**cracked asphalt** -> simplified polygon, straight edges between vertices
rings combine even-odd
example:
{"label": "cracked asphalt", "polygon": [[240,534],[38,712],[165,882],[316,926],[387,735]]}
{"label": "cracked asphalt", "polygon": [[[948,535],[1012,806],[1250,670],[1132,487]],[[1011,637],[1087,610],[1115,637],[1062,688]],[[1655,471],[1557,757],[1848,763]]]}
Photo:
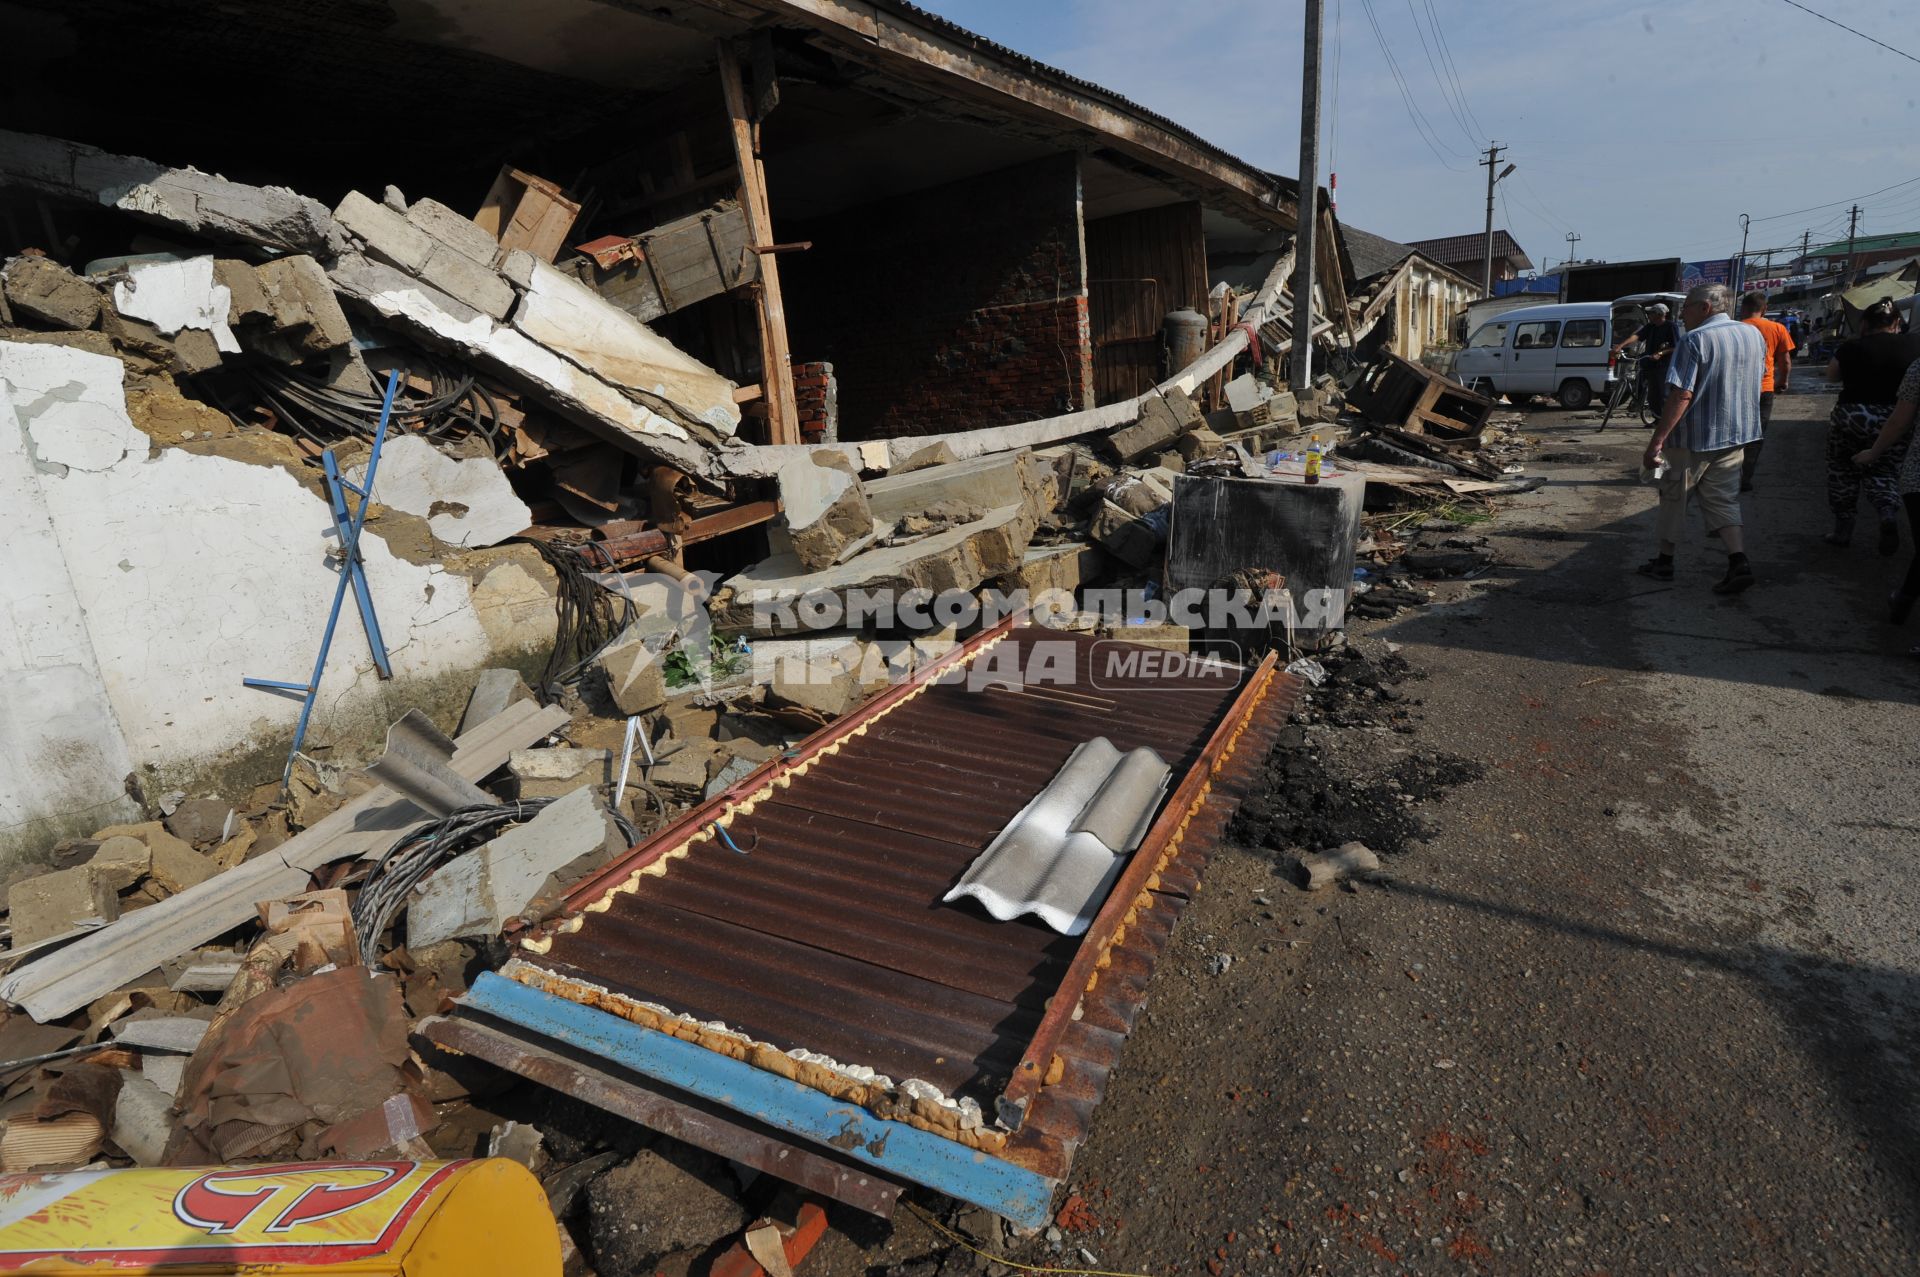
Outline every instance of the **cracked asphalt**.
{"label": "cracked asphalt", "polygon": [[1900,561],[1823,546],[1822,432],[1828,396],[1784,397],[1747,517],[1758,586],[1733,600],[1709,592],[1725,561],[1700,534],[1670,585],[1633,574],[1651,550],[1653,492],[1635,478],[1643,433],[1556,411],[1529,414],[1547,484],[1476,528],[1501,561],[1486,577],[1440,585],[1435,605],[1358,628],[1361,646],[1390,639],[1425,677],[1400,686],[1417,730],[1307,727],[1333,769],[1364,783],[1418,751],[1481,762],[1485,774],[1417,807],[1433,837],[1388,860],[1393,882],[1307,896],[1276,850],[1233,847],[1216,858],[1164,961],[1072,1181],[1097,1223],[1015,1251],[1024,1260],[1143,1273],[1910,1273],[1920,1267],[1920,1158],[1916,1158],[1915,1012],[1920,1000],[1920,938],[1916,934],[1920,665],[1884,621],[1883,599]]}

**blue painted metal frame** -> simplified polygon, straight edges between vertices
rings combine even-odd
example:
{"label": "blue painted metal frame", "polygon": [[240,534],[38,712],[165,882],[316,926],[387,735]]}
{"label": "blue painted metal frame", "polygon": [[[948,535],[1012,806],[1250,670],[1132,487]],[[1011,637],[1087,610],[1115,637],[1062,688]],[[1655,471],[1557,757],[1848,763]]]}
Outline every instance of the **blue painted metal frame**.
{"label": "blue painted metal frame", "polygon": [[617,1064],[627,1069],[746,1114],[766,1124],[966,1202],[986,1208],[1024,1227],[1041,1227],[1049,1221],[1054,1180],[907,1124],[878,1118],[867,1111],[780,1076],[602,1011],[484,972],[459,1004]]}
{"label": "blue painted metal frame", "polygon": [[352,520],[346,500],[346,492],[352,491],[361,496],[363,506],[370,501],[371,466],[366,487],[352,484],[340,474],[334,448],[323,452],[323,467],[337,534],[344,547],[352,537],[353,550],[345,566],[379,677],[383,680],[392,678],[391,665],[367,583],[363,555],[360,551],[358,537],[352,536]]}
{"label": "blue painted metal frame", "polygon": [[[292,767],[304,740],[346,593],[351,586],[362,605],[362,616],[372,624],[368,639],[376,645],[376,663],[383,668],[383,677],[390,675],[370,597],[364,594],[364,580],[358,571],[359,539],[371,505],[375,476],[397,393],[399,369],[391,369],[364,481],[358,486],[338,475],[330,448],[326,453],[331,499],[337,502],[335,520],[341,539],[342,565],[313,671],[306,684],[248,676],[242,679],[244,686],[301,694],[303,703],[283,773],[283,789],[290,781]],[[338,510],[344,509],[344,498],[332,482],[361,496],[361,505],[345,528],[339,524]]]}

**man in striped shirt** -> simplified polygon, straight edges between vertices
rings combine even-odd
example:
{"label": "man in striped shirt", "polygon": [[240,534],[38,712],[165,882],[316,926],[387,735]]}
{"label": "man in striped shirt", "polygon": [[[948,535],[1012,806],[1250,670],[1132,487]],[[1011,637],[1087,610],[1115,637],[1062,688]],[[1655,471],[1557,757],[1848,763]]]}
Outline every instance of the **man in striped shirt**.
{"label": "man in striped shirt", "polygon": [[1761,437],[1760,394],[1766,357],[1766,342],[1754,328],[1729,318],[1730,294],[1723,284],[1707,284],[1691,289],[1681,310],[1686,333],[1677,346],[1667,378],[1668,394],[1642,462],[1651,470],[1664,455],[1669,468],[1661,480],[1657,533],[1660,543],[1658,556],[1639,568],[1641,573],[1660,580],[1674,579],[1673,552],[1684,525],[1687,496],[1697,494],[1707,531],[1720,536],[1729,554],[1727,574],[1713,587],[1716,593],[1733,594],[1748,588],[1755,580],[1744,549],[1739,494],[1744,447]]}

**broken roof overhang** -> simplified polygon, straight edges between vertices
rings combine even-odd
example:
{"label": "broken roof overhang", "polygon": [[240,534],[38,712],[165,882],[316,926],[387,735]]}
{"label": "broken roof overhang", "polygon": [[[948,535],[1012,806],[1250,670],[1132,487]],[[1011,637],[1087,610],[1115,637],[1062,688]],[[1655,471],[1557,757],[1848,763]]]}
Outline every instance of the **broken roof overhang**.
{"label": "broken roof overhang", "polygon": [[[910,683],[890,690],[659,834],[569,897],[584,912],[548,932],[526,936],[508,977],[478,986],[462,1013],[538,1046],[554,1040],[779,1129],[781,1138],[828,1148],[1031,1224],[1042,1220],[1051,1186],[1064,1176],[1143,998],[1146,979],[1214,844],[1276,735],[1298,685],[1269,658],[1234,687],[1216,678],[1122,679],[1116,688],[1088,690],[1100,640],[1006,623],[973,639]],[[1094,733],[1171,758],[1179,781],[1084,937],[1075,942],[1028,921],[996,923],[971,906],[942,906],[940,896],[1081,742]],[[1063,643],[1076,668],[1073,686],[1017,686],[993,681],[999,661],[1027,669],[1040,643]],[[480,1042],[469,1049],[512,1068],[512,1062]]]}
{"label": "broken roof overhang", "polygon": [[801,25],[829,39],[834,52],[886,74],[992,109],[1018,125],[1037,126],[1082,148],[1091,142],[1149,168],[1187,196],[1237,215],[1262,229],[1291,230],[1297,224],[1298,182],[1250,165],[1177,124],[1109,90],[1022,55],[903,0],[747,0],[784,23]]}
{"label": "broken roof overhang", "polygon": [[507,276],[489,275],[513,300],[499,321],[404,270],[357,251],[356,238],[323,204],[285,188],[252,186],[189,168],[174,168],[62,139],[0,130],[0,188],[21,187],[77,203],[123,212],[167,229],[274,253],[308,254],[325,266],[331,286],[351,307],[436,350],[450,351],[544,402],[554,411],[616,446],[709,480],[723,473],[718,458],[740,416],[728,380],[686,355],[577,281],[520,251],[506,255]]}

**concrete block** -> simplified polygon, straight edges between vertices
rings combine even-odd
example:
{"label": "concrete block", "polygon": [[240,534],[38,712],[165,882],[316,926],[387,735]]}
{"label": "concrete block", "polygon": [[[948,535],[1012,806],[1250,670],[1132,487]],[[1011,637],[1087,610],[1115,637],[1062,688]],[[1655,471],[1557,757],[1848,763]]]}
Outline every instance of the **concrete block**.
{"label": "concrete block", "polygon": [[1142,402],[1137,420],[1110,433],[1106,438],[1122,461],[1131,461],[1148,453],[1163,450],[1173,443],[1188,426],[1182,417],[1160,394],[1151,394]]}
{"label": "concrete block", "polygon": [[229,306],[227,320],[230,325],[270,320],[271,309],[254,267],[249,263],[235,258],[215,258],[213,270],[215,281],[228,290]]}
{"label": "concrete block", "polygon": [[59,935],[93,919],[111,923],[119,916],[118,899],[109,881],[86,864],[14,883],[8,895],[12,933],[11,947],[17,948]]}
{"label": "concrete block", "polygon": [[201,798],[183,801],[163,821],[166,831],[189,846],[198,847],[222,841],[239,823],[232,804],[216,799]]}
{"label": "concrete block", "polygon": [[276,259],[254,269],[254,277],[263,298],[272,334],[256,336],[249,344],[272,357],[288,362],[299,362],[318,354],[352,347],[352,331],[323,267],[312,257],[301,255]]}
{"label": "concrete block", "polygon": [[88,329],[94,327],[102,308],[101,293],[90,283],[77,277],[64,266],[43,257],[20,257],[7,263],[4,273],[4,288],[9,305],[17,316],[54,327],[68,329]]}
{"label": "concrete block", "polygon": [[665,703],[667,695],[663,664],[657,650],[637,634],[620,641],[601,655],[600,664],[607,678],[610,694],[623,714],[632,715],[648,712]]}
{"label": "concrete block", "polygon": [[831,566],[849,546],[871,535],[874,521],[865,492],[852,472],[831,464],[837,454],[819,454],[815,457],[800,457],[781,467],[777,479],[788,537],[793,552],[807,570],[818,571]]}
{"label": "concrete block", "polygon": [[712,762],[720,746],[710,739],[692,739],[662,757],[647,772],[647,778],[654,787],[699,792],[703,794],[713,769]]}
{"label": "concrete block", "polygon": [[1227,451],[1228,445],[1222,437],[1206,426],[1200,426],[1182,435],[1176,445],[1180,457],[1185,461],[1190,462],[1214,456]]}
{"label": "concrete block", "polygon": [[449,207],[430,198],[423,198],[413,202],[405,214],[406,220],[438,241],[466,257],[491,269],[500,250],[498,242],[473,221]]}
{"label": "concrete block", "polygon": [[211,878],[219,872],[219,868],[211,859],[198,853],[176,838],[151,841],[152,860],[150,875],[153,882],[169,894],[176,894]]}
{"label": "concrete block", "polygon": [[[624,845],[616,826],[591,789],[580,789],[555,800],[529,822],[499,836],[475,852],[459,857],[434,873],[408,911],[408,948],[423,947],[448,939],[497,935],[507,920],[525,911],[549,876],[586,856],[611,853]],[[606,751],[570,751],[604,755]]]}
{"label": "concrete block", "polygon": [[145,843],[138,838],[126,835],[117,835],[103,841],[86,865],[111,890],[118,892],[135,886],[148,875],[151,863],[151,852]]}
{"label": "concrete block", "polygon": [[1058,500],[1058,479],[1049,460],[1024,451],[986,456],[905,473],[895,472],[863,484],[873,518],[890,525],[909,515],[918,515],[943,502],[956,502],[988,510],[1006,506],[1024,506],[1035,522],[1051,511]]}
{"label": "concrete block", "polygon": [[150,323],[163,334],[185,338],[191,330],[209,335],[218,353],[239,353],[240,347],[227,323],[231,300],[226,286],[216,281],[212,255],[183,260],[135,263],[128,268],[126,278],[115,281],[112,292],[113,306],[122,315]]}
{"label": "concrete block", "polygon": [[556,747],[513,751],[509,763],[509,770],[517,782],[517,796],[522,799],[562,797],[581,789],[607,783],[610,778],[611,754],[609,750]]}
{"label": "concrete block", "polygon": [[365,242],[371,255],[430,285],[479,312],[503,320],[512,309],[516,298],[513,288],[491,268],[443,242],[390,207],[351,191],[334,211],[337,220]]}
{"label": "concrete block", "polygon": [[489,667],[479,672],[457,732],[462,734],[496,716],[514,703],[536,699],[517,670]]}
{"label": "concrete block", "polygon": [[1113,638],[1128,642],[1180,653],[1189,652],[1191,645],[1191,631],[1186,627],[1169,623],[1147,624],[1128,624],[1114,628]]}
{"label": "concrete block", "polygon": [[795,667],[790,663],[780,671],[768,688],[768,706],[790,708],[826,720],[837,718],[858,705],[863,695],[857,667],[847,668],[836,662],[817,662]]}

